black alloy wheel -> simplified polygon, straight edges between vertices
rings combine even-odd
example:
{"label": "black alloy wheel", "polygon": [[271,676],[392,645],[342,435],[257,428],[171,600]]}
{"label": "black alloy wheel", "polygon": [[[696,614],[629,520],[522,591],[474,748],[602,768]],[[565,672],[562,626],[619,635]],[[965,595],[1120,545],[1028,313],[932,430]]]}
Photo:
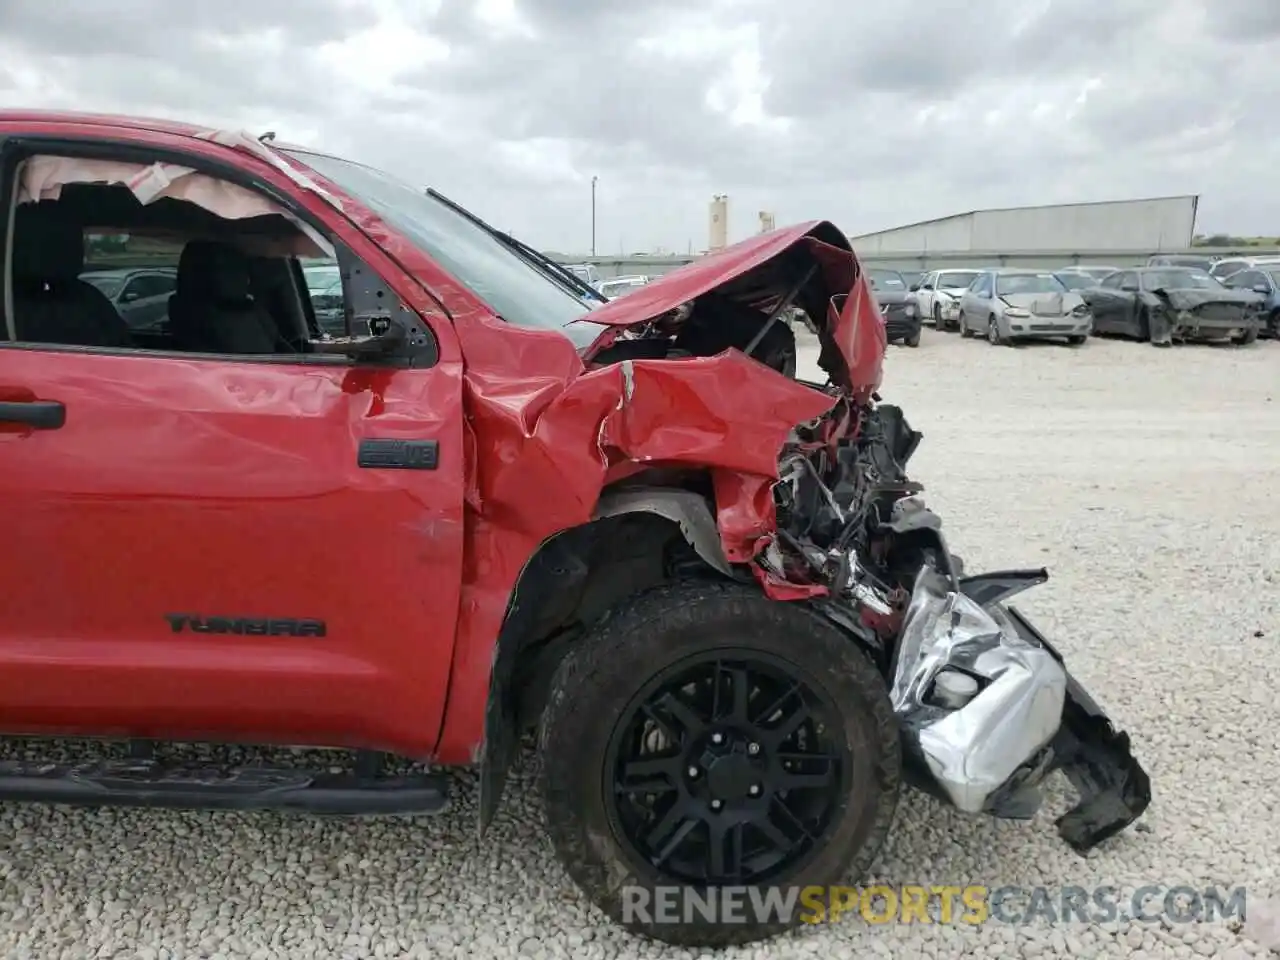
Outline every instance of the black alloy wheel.
{"label": "black alloy wheel", "polygon": [[548,830],[559,861],[582,892],[606,915],[637,934],[673,944],[706,948],[753,942],[772,937],[803,922],[801,912],[723,920],[696,914],[675,919],[634,911],[634,902],[679,891],[698,897],[735,887],[766,898],[777,888],[836,885],[868,871],[891,826],[899,789],[902,762],[900,735],[882,676],[858,641],[804,604],[769,600],[755,586],[697,580],[660,587],[626,600],[588,629],[566,656],[552,681],[539,732],[541,780]]}
{"label": "black alloy wheel", "polygon": [[715,650],[680,661],[654,679],[628,707],[612,735],[607,762],[613,771],[608,814],[617,834],[644,860],[680,882],[710,886],[759,884],[803,862],[828,836],[839,797],[848,791],[849,770],[830,731],[839,730],[838,713],[823,697],[790,674],[786,663],[751,650]]}

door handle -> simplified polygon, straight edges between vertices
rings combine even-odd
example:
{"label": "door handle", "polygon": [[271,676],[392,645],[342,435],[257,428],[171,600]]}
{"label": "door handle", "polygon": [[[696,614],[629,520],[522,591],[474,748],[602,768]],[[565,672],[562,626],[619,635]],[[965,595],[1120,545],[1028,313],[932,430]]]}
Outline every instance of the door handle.
{"label": "door handle", "polygon": [[65,404],[57,401],[35,400],[37,401],[16,401],[0,402],[0,422],[22,424],[34,429],[53,430],[63,428],[66,418]]}

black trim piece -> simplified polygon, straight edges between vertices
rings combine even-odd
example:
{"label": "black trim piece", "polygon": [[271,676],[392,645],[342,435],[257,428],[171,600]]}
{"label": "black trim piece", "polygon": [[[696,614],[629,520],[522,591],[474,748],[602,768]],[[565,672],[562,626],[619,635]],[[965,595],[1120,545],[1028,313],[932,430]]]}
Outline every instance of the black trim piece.
{"label": "black trim piece", "polygon": [[436,470],[438,466],[438,442],[434,440],[411,440],[367,438],[360,441],[357,458],[357,467],[372,469],[397,469]]}
{"label": "black trim piece", "polygon": [[366,778],[356,774],[337,774],[289,768],[246,767],[231,768],[178,766],[151,760],[97,760],[80,764],[51,764],[44,761],[0,761],[0,800],[7,800],[94,807],[113,806],[179,809],[274,810],[313,814],[362,815],[436,814],[448,808],[449,779],[442,774]]}
{"label": "black trim piece", "polygon": [[37,430],[55,430],[65,426],[66,414],[65,406],[59,401],[34,400],[32,401],[20,401],[0,402],[0,422],[26,425]]}

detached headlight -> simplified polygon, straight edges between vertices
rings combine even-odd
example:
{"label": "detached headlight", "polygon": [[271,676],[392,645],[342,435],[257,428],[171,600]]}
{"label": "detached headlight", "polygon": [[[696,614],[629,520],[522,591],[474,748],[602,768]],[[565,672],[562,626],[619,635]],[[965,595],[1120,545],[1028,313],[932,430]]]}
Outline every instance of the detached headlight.
{"label": "detached headlight", "polygon": [[1021,319],[1030,318],[1030,312],[1024,308],[1014,307],[1006,307],[1004,313],[1007,318]]}

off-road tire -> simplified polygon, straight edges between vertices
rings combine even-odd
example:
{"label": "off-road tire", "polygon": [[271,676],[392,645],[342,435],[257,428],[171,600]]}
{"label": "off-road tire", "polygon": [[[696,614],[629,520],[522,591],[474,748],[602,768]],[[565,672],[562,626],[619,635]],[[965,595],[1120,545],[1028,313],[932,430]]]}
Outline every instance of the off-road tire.
{"label": "off-road tire", "polygon": [[603,794],[611,773],[603,768],[611,734],[628,703],[659,672],[684,658],[718,648],[755,651],[787,662],[795,675],[820,690],[836,707],[842,720],[853,787],[834,814],[831,840],[786,874],[772,879],[770,886],[837,884],[865,876],[891,828],[900,788],[901,764],[900,734],[881,675],[857,643],[821,616],[795,603],[769,600],[757,588],[725,583],[690,583],[661,587],[630,600],[598,621],[569,653],[555,674],[539,733],[542,795],[551,842],[563,868],[584,894],[612,920],[639,935],[675,945],[705,948],[750,943],[775,936],[803,922],[799,908],[790,919],[715,924],[694,913],[690,923],[647,922],[625,916],[623,888],[635,885],[651,888],[676,884],[639,859],[613,832]]}

